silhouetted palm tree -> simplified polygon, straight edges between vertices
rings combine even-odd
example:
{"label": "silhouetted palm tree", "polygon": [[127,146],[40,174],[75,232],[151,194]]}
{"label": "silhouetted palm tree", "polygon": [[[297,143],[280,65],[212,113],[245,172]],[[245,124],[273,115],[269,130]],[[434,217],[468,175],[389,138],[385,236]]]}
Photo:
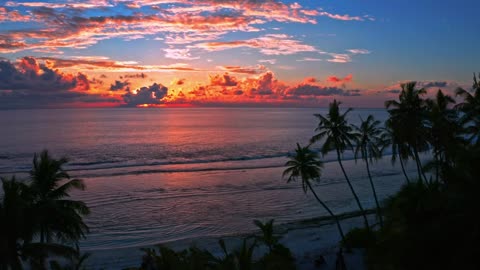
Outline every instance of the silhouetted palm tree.
{"label": "silhouetted palm tree", "polygon": [[35,201],[36,221],[40,235],[40,243],[50,242],[55,239],[59,241],[77,241],[84,236],[88,231],[88,227],[83,221],[83,216],[89,214],[89,210],[84,202],[64,199],[69,197],[69,191],[76,189],[84,190],[85,186],[82,180],[78,179],[71,179],[68,173],[61,167],[67,163],[67,158],[53,159],[45,149],[38,157],[35,153],[33,161],[33,168],[30,173],[31,177],[31,187],[35,196]]}
{"label": "silhouetted palm tree", "polygon": [[30,242],[33,234],[32,225],[32,220],[31,201],[32,196],[28,186],[23,183],[16,181],[15,176],[10,179],[2,178],[3,196],[0,206],[0,269],[14,269],[12,270],[22,269],[21,256],[21,249],[24,244]]}
{"label": "silhouetted palm tree", "polygon": [[451,105],[455,103],[454,99],[447,95],[444,95],[442,91],[438,90],[435,99],[427,99],[428,111],[428,129],[429,133],[428,140],[433,149],[434,161],[434,166],[436,174],[436,180],[439,180],[441,166],[450,166],[452,161],[451,156],[460,139],[458,136],[459,130],[459,126],[457,123],[457,111],[453,109]]}
{"label": "silhouetted palm tree", "polygon": [[278,244],[279,238],[280,237],[274,236],[273,229],[273,227],[274,219],[270,219],[270,220],[264,223],[263,223],[259,220],[254,220],[254,224],[262,231],[262,236],[257,239],[263,242],[268,248],[271,253],[273,249],[276,244]]}
{"label": "silhouetted palm tree", "polygon": [[320,160],[317,153],[314,152],[309,149],[309,146],[303,147],[297,143],[297,147],[293,156],[292,155],[285,165],[289,167],[283,171],[283,177],[288,177],[286,182],[292,182],[300,178],[303,190],[306,194],[307,190],[311,191],[316,199],[335,221],[343,242],[345,241],[345,237],[339,221],[337,217],[330,209],[318,196],[312,186],[311,181],[319,181],[322,172],[323,164]]}
{"label": "silhouetted palm tree", "polygon": [[355,158],[361,157],[365,162],[368,175],[375,201],[377,210],[377,214],[379,218],[381,226],[383,227],[383,220],[380,206],[375,188],[370,171],[369,162],[374,162],[381,158],[382,156],[383,149],[385,145],[385,134],[383,128],[380,127],[381,121],[375,120],[373,116],[369,115],[366,120],[361,119],[361,123],[359,127],[356,127],[356,131],[358,132],[358,137],[357,144],[355,150]]}
{"label": "silhouetted palm tree", "polygon": [[408,160],[409,157],[413,155],[407,145],[401,143],[400,136],[398,135],[399,131],[393,129],[392,119],[388,119],[385,123],[386,140],[385,143],[391,146],[392,151],[391,160],[392,164],[395,164],[398,156],[398,160],[399,159],[402,171],[406,179],[407,184],[411,182],[406,172],[405,168],[404,161]]}
{"label": "silhouetted palm tree", "polygon": [[419,157],[419,153],[428,149],[428,145],[426,140],[427,136],[427,132],[425,124],[426,118],[426,106],[425,101],[420,97],[427,92],[424,88],[420,89],[415,88],[417,82],[402,83],[401,85],[402,90],[399,96],[399,101],[393,100],[386,101],[385,104],[390,115],[390,123],[391,127],[395,132],[399,144],[407,145],[411,150],[415,158],[417,167],[419,180],[422,181],[422,177],[426,182],[426,177],[423,171],[421,161]]}
{"label": "silhouetted palm tree", "polygon": [[456,105],[456,108],[463,112],[463,116],[461,118],[461,123],[465,128],[466,134],[469,135],[469,139],[470,143],[474,143],[480,146],[480,84],[474,73],[474,82],[472,91],[473,95],[466,90],[459,88],[456,91],[456,95],[463,97],[464,101]]}
{"label": "silhouetted palm tree", "polygon": [[337,154],[337,160],[345,177],[349,187],[364,218],[365,224],[368,229],[368,220],[366,214],[342,164],[341,157],[344,151],[348,149],[354,149],[352,144],[356,139],[356,135],[353,131],[355,130],[352,125],[348,124],[346,117],[348,113],[352,110],[351,108],[347,109],[342,115],[338,106],[342,103],[335,100],[329,104],[329,113],[325,116],[318,114],[313,115],[319,119],[319,123],[316,129],[319,133],[313,136],[310,141],[312,144],[325,138],[325,141],[321,147],[321,151],[324,155],[331,151],[335,150]]}

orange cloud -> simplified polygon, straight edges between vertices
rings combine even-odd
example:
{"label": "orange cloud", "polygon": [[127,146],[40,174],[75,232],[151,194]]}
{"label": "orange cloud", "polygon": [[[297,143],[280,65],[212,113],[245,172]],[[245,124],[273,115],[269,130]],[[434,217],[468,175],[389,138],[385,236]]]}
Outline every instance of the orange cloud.
{"label": "orange cloud", "polygon": [[335,76],[331,76],[327,77],[327,82],[336,83],[342,83],[351,82],[353,78],[353,76],[352,74],[348,74],[346,77],[342,78]]}

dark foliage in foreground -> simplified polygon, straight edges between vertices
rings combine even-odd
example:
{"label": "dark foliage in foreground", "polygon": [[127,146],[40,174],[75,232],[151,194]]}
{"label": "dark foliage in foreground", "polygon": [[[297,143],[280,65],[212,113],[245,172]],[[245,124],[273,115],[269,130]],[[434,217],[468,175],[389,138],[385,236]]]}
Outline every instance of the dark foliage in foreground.
{"label": "dark foliage in foreground", "polygon": [[[384,215],[384,226],[376,231],[361,229],[355,229],[347,234],[346,239],[348,246],[366,248],[366,260],[370,269],[380,270],[387,269],[395,270],[418,269],[480,269],[480,220],[478,216],[480,208],[480,143],[478,139],[480,127],[480,108],[479,104],[480,86],[475,78],[473,94],[460,88],[457,93],[465,98],[464,102],[454,107],[449,105],[453,100],[439,91],[435,100],[423,100],[417,96],[411,98],[416,105],[412,106],[418,113],[411,129],[396,132],[395,128],[402,127],[396,121],[408,121],[409,117],[402,115],[401,109],[408,111],[407,106],[391,102],[396,106],[389,121],[398,137],[404,137],[400,142],[409,154],[404,156],[413,158],[417,162],[418,176],[417,181],[406,184],[398,193],[386,200],[383,211]],[[432,149],[433,160],[422,167],[417,153],[428,145]],[[430,171],[428,178],[424,171]]]}
{"label": "dark foliage in foreground", "polygon": [[63,165],[68,161],[64,158],[58,159],[52,158],[47,151],[42,151],[39,156],[35,155],[29,181],[18,181],[14,176],[9,179],[2,178],[3,193],[0,202],[0,269],[22,269],[26,263],[33,269],[46,269],[48,264],[53,268],[61,265],[51,259],[48,263],[49,258],[60,258],[64,261],[72,261],[72,264],[63,269],[81,269],[73,266],[85,260],[80,256],[79,250],[72,247],[88,233],[88,228],[83,221],[83,216],[88,214],[89,210],[85,203],[68,199],[71,189],[78,189],[83,190],[85,187],[82,180],[76,179],[71,179],[67,172],[63,170]]}
{"label": "dark foliage in foreground", "polygon": [[[219,242],[223,255],[219,256],[214,256],[211,252],[194,247],[179,251],[175,251],[165,246],[158,246],[158,252],[154,249],[143,249],[145,253],[141,267],[132,269],[145,270],[229,270],[291,270],[295,269],[294,259],[289,249],[278,242],[279,237],[274,235],[273,230],[273,219],[265,223],[255,220],[254,224],[261,229],[263,235],[253,238],[244,238],[241,246],[232,251],[228,250],[224,241],[220,240]],[[267,252],[258,258],[254,258],[254,251],[263,244],[267,248]]]}

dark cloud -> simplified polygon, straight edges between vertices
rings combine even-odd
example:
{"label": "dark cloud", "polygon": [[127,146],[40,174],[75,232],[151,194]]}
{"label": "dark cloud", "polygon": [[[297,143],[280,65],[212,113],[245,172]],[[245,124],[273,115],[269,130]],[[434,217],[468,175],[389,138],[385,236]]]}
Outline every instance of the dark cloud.
{"label": "dark cloud", "polygon": [[358,89],[346,90],[345,89],[333,86],[323,86],[306,83],[303,83],[296,86],[290,88],[286,90],[286,94],[290,96],[336,96],[334,95],[341,96],[361,96],[361,90]]}
{"label": "dark cloud", "polygon": [[144,73],[138,73],[136,74],[127,74],[122,77],[127,78],[143,78],[141,79],[147,78],[147,75]]}
{"label": "dark cloud", "polygon": [[186,79],[184,78],[180,79],[179,79],[174,82],[176,86],[177,85],[183,85],[185,83]]}
{"label": "dark cloud", "polygon": [[287,90],[287,94],[297,96],[326,96],[339,95],[343,96],[347,95],[351,95],[350,92],[345,91],[341,88],[335,87],[327,87],[310,84],[301,84]]}
{"label": "dark cloud", "polygon": [[424,82],[420,83],[421,87],[427,88],[436,87],[440,87],[438,88],[445,87],[449,84],[445,81],[433,81],[431,82]]}
{"label": "dark cloud", "polygon": [[39,63],[34,57],[23,57],[18,62],[14,63],[7,60],[0,61],[0,107],[5,108],[36,107],[50,107],[61,106],[62,103],[76,102],[84,100],[89,96],[94,98],[101,102],[105,101],[100,95],[90,95],[86,92],[90,89],[90,81],[86,75],[81,73],[73,74],[62,73],[57,70],[52,69],[43,64]]}
{"label": "dark cloud", "polygon": [[126,93],[126,94],[122,96],[127,106],[133,106],[133,107],[144,104],[160,104],[164,103],[160,100],[167,95],[168,88],[160,84],[155,83],[148,87],[142,87],[136,90],[135,93],[130,91]]}
{"label": "dark cloud", "polygon": [[129,91],[129,88],[130,82],[126,81],[128,80],[123,81],[115,80],[115,83],[110,85],[110,88],[108,88],[112,91],[116,91],[121,90]]}
{"label": "dark cloud", "polygon": [[386,90],[385,92],[394,94],[398,94],[402,91],[399,89],[393,89],[391,90]]}
{"label": "dark cloud", "polygon": [[210,85],[213,86],[236,86],[238,83],[236,77],[231,76],[227,73],[226,73],[222,75],[218,75],[210,76]]}

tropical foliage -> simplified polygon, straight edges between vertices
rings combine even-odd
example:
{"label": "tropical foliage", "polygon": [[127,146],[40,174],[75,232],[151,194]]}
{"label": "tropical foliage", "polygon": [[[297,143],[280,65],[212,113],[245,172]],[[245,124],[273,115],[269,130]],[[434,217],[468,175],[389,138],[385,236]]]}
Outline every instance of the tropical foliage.
{"label": "tropical foliage", "polygon": [[357,194],[344,168],[342,161],[342,154],[347,150],[353,150],[353,144],[357,139],[357,135],[354,131],[354,127],[347,122],[347,115],[353,109],[349,108],[342,113],[340,111],[340,104],[342,103],[335,100],[329,105],[329,111],[325,116],[321,114],[315,114],[314,116],[318,118],[319,122],[317,128],[315,129],[318,133],[311,138],[310,142],[315,143],[323,140],[323,144],[321,148],[321,151],[324,155],[331,151],[335,151],[337,156],[337,160],[344,175],[348,185],[363,216],[366,227],[369,227],[368,219]]}
{"label": "tropical foliage", "polygon": [[319,198],[312,185],[311,181],[320,181],[323,164],[319,159],[318,154],[309,149],[309,146],[303,147],[298,144],[294,154],[285,164],[287,167],[283,173],[283,177],[288,177],[287,182],[295,181],[299,178],[301,182],[304,193],[310,190],[316,199],[335,221],[342,240],[344,239],[344,233],[337,217],[323,201]]}
{"label": "tropical foliage", "polygon": [[371,163],[378,160],[382,157],[383,153],[383,149],[385,146],[387,141],[386,136],[384,129],[380,127],[381,121],[375,120],[373,116],[369,115],[366,120],[361,119],[361,123],[359,127],[355,127],[358,135],[357,138],[357,144],[355,150],[355,158],[359,157],[365,162],[370,184],[376,205],[377,215],[380,221],[380,223],[383,227],[383,221],[380,204],[378,198],[373,180],[371,175],[370,168]]}
{"label": "tropical foliage", "polygon": [[[253,223],[261,229],[262,234],[255,238],[248,237],[244,238],[241,245],[236,249],[229,251],[224,240],[219,240],[219,245],[223,254],[217,256],[208,251],[193,247],[181,251],[177,251],[162,245],[158,246],[158,252],[154,249],[143,249],[145,253],[141,267],[137,269],[145,270],[149,269],[176,270],[276,270],[290,270],[295,269],[295,261],[289,249],[278,242],[279,236],[274,236],[273,229],[273,220],[263,223],[257,220]],[[254,257],[255,250],[261,245],[258,243],[263,243],[267,248],[268,251],[261,256]]]}
{"label": "tropical foliage", "polygon": [[63,257],[67,259],[74,259],[80,252],[72,247],[88,233],[88,227],[83,221],[83,217],[89,213],[88,207],[82,201],[68,200],[69,193],[73,188],[82,190],[86,187],[81,179],[71,179],[63,167],[67,161],[65,158],[53,159],[46,150],[39,155],[35,154],[33,161],[33,168],[30,173],[30,179],[23,181],[18,181],[14,176],[10,178],[2,178],[3,195],[0,202],[0,252],[0,269],[22,269],[26,263],[35,269],[43,269],[47,267],[47,261],[49,256]]}
{"label": "tropical foliage", "polygon": [[[385,201],[383,209],[384,226],[377,231],[361,230],[357,229],[347,234],[346,238],[350,246],[362,247],[366,249],[366,260],[370,269],[480,269],[479,255],[480,227],[477,216],[480,211],[480,201],[478,195],[480,191],[480,147],[478,142],[480,109],[478,105],[479,83],[474,75],[473,94],[463,89],[458,89],[456,93],[465,99],[455,106],[455,100],[439,90],[433,99],[421,99],[423,90],[414,90],[415,83],[404,84],[399,101],[388,102],[390,117],[387,122],[387,131],[390,136],[390,143],[395,144],[399,158],[414,158],[417,165],[418,180],[404,185],[399,192]],[[422,167],[419,155],[424,150],[433,160]],[[431,172],[428,179],[425,171]]]}

